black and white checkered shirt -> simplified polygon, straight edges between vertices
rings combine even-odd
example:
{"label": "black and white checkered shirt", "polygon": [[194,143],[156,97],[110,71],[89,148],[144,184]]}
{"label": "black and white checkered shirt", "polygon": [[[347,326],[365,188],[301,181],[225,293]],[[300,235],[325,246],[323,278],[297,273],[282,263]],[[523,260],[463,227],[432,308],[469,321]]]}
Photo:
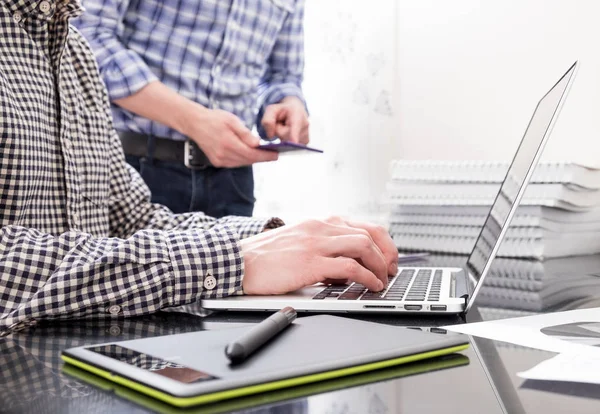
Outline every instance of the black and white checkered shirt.
{"label": "black and white checkered shirt", "polygon": [[66,0],[0,0],[0,225],[0,333],[23,328],[39,319],[84,317],[101,314],[113,317],[144,314],[194,301],[199,298],[242,294],[243,263],[238,240],[272,226],[272,221],[234,217],[216,219],[200,214],[174,215],[165,207],[149,203],[150,192],[138,174],[126,164],[119,139],[113,129],[107,95],[100,79],[94,56],[84,39],[67,21],[83,12],[78,2]]}

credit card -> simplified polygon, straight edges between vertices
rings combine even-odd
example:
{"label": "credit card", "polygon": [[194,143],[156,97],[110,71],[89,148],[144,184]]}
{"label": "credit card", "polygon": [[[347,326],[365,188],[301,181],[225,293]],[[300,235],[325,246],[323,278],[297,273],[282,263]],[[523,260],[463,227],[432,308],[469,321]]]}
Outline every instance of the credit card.
{"label": "credit card", "polygon": [[301,144],[291,142],[287,141],[283,141],[278,139],[271,141],[261,140],[261,144],[257,148],[269,151],[273,151],[281,153],[283,152],[304,151],[308,151],[320,153],[323,153],[323,151],[319,149],[314,148]]}

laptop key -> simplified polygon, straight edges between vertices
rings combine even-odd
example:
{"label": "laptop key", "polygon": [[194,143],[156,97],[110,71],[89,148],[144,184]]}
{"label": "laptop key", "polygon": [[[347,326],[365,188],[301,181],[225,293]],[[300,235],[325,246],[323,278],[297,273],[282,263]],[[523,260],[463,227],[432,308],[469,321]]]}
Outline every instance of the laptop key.
{"label": "laptop key", "polygon": [[382,299],[381,294],[382,293],[376,292],[370,292],[368,291],[359,299],[364,300],[378,300]]}
{"label": "laptop key", "polygon": [[340,300],[355,300],[359,298],[361,296],[362,292],[363,291],[357,292],[350,292],[348,291],[344,293],[337,299]]}

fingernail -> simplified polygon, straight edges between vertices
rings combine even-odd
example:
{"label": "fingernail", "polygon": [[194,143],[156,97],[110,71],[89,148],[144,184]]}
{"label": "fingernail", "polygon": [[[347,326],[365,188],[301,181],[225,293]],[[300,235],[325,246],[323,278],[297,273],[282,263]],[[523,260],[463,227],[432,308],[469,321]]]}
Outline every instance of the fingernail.
{"label": "fingernail", "polygon": [[383,282],[379,281],[378,284],[379,287],[378,288],[379,291],[383,290],[384,288]]}
{"label": "fingernail", "polygon": [[388,268],[389,272],[390,275],[394,275],[397,273],[398,269],[398,264],[395,262],[391,262]]}

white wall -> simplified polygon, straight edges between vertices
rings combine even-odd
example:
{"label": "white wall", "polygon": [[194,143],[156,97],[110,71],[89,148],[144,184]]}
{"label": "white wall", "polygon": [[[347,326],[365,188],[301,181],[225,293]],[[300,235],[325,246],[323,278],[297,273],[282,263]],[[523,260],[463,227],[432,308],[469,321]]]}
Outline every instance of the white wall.
{"label": "white wall", "polygon": [[379,220],[382,210],[379,206],[391,159],[509,159],[514,152],[538,100],[576,59],[580,61],[580,70],[545,153],[544,158],[572,160],[600,166],[600,26],[600,0],[371,0],[367,2],[356,0],[307,0],[306,19],[306,80],[304,86],[311,114],[311,144],[326,150],[324,155],[283,159],[270,165],[257,166],[257,215],[279,214],[288,220],[310,216],[337,213]]}
{"label": "white wall", "polygon": [[398,112],[393,101],[397,70],[395,61],[396,51],[395,21],[397,4],[395,0],[350,1],[328,0],[307,0],[305,24],[306,63],[304,89],[310,113],[311,131],[311,145],[324,150],[322,155],[283,156],[276,163],[255,166],[257,203],[255,215],[279,214],[288,221],[313,216],[322,216],[335,213],[377,219],[380,207],[379,199],[388,175],[388,164],[397,155],[392,149],[399,144],[395,132],[395,117]]}
{"label": "white wall", "polygon": [[573,160],[600,165],[600,24],[600,3],[596,0],[512,0],[492,1],[470,0],[399,0],[397,27],[398,53],[399,110],[396,118],[403,158],[466,159],[505,159],[511,157],[522,135],[537,101],[575,60],[580,60],[580,70],[545,153],[546,158]]}

